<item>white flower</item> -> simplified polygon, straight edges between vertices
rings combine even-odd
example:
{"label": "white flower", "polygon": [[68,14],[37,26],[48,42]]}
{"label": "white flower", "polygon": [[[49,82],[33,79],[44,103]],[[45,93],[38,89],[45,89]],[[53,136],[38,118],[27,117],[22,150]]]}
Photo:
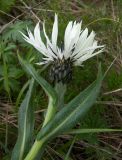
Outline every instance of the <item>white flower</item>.
{"label": "white flower", "polygon": [[97,41],[95,39],[95,34],[93,30],[89,35],[88,33],[88,29],[81,30],[81,28],[82,22],[76,22],[70,21],[67,26],[65,30],[64,41],[64,46],[63,50],[57,46],[58,30],[58,17],[55,13],[55,20],[53,26],[51,40],[48,37],[45,30],[45,23],[43,23],[43,29],[44,35],[46,39],[46,44],[44,44],[40,35],[40,29],[39,24],[38,22],[34,30],[34,34],[33,35],[29,29],[27,29],[28,36],[22,33],[23,36],[25,41],[26,41],[35,47],[39,52],[43,54],[43,61],[38,63],[36,63],[40,65],[45,64],[50,62],[55,63],[56,60],[60,61],[64,60],[65,61],[70,59],[70,62],[75,65],[81,65],[82,63],[83,62],[92,57],[104,51],[104,45],[98,45]]}

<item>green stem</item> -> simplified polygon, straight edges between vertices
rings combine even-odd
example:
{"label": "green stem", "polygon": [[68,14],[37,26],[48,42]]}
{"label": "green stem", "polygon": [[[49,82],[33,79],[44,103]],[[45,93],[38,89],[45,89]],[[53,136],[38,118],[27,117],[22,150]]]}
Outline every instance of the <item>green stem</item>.
{"label": "green stem", "polygon": [[42,148],[43,150],[43,147],[45,140],[43,139],[39,141],[36,140],[32,147],[30,151],[24,160],[35,160],[37,156],[41,149]]}
{"label": "green stem", "polygon": [[[41,150],[41,152],[43,152],[45,145],[44,144],[46,143],[46,139],[43,138],[43,139],[36,141],[38,140],[36,140],[31,149],[24,160],[35,160],[35,159]],[[56,104],[52,98],[50,96],[49,101],[48,107],[44,122],[42,127],[44,127],[51,119],[55,113],[56,109]]]}
{"label": "green stem", "polygon": [[51,119],[55,113],[56,111],[56,106],[54,106],[54,102],[52,98],[49,98],[49,102],[48,107],[45,118],[44,122],[42,127],[44,127]]}

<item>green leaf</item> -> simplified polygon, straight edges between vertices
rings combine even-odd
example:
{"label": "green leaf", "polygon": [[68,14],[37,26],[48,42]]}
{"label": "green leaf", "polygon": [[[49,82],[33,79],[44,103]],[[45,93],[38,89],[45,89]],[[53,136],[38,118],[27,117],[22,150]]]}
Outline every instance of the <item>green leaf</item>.
{"label": "green leaf", "polygon": [[9,78],[9,84],[11,91],[15,92],[15,93],[20,91],[20,86],[21,88],[20,84],[21,83],[17,80],[13,78]]}
{"label": "green leaf", "polygon": [[45,122],[44,120],[43,126],[49,121],[51,120],[54,115],[56,111],[57,101],[57,96],[56,92],[49,83],[40,76],[35,70],[32,66],[32,65],[25,61],[18,55],[19,60],[21,64],[23,67],[27,72],[28,73],[39,83],[46,93],[48,95],[49,99],[48,107],[47,112],[45,118]]}
{"label": "green leaf", "polygon": [[16,66],[11,65],[11,68],[9,68],[9,75],[8,76],[15,79],[18,79],[23,76],[23,71],[22,70],[15,67]]}
{"label": "green leaf", "polygon": [[10,89],[8,75],[8,68],[6,62],[4,58],[4,55],[3,58],[3,71],[4,81],[4,85],[5,89],[8,94],[10,99],[11,99],[10,96],[11,98],[10,93]]}
{"label": "green leaf", "polygon": [[70,159],[69,156],[73,147],[74,144],[76,140],[76,135],[73,139],[73,140],[67,153],[64,160],[69,160]]}
{"label": "green leaf", "polygon": [[20,100],[24,92],[28,86],[29,84],[29,79],[23,86],[20,91],[16,101],[16,108],[18,108]]}
{"label": "green leaf", "polygon": [[29,73],[37,82],[37,83],[41,85],[41,86],[45,91],[49,98],[50,96],[53,100],[55,104],[57,100],[57,95],[55,91],[49,83],[39,75],[36,71],[32,66],[32,65],[25,61],[18,55],[19,60],[21,64],[27,73]]}
{"label": "green leaf", "polygon": [[32,22],[28,20],[26,21],[17,21],[13,24],[12,24],[6,29],[5,30],[3,33],[3,39],[6,40],[10,40],[15,41],[13,42],[19,41],[19,42],[24,44],[25,43],[23,39],[22,40],[22,36],[20,32],[19,31],[23,32],[24,34],[27,27],[28,26],[30,28],[32,28]]}
{"label": "green leaf", "polygon": [[34,80],[33,78],[30,82],[29,90],[28,91],[20,107],[19,111],[18,126],[19,124],[18,133],[18,138],[12,154],[12,160],[23,160],[25,153],[27,153],[31,146],[33,133],[34,125],[34,114],[32,102],[32,96],[34,85]]}
{"label": "green leaf", "polygon": [[57,136],[58,135],[63,133],[74,127],[77,122],[82,119],[88,110],[89,110],[96,100],[97,97],[101,86],[102,78],[101,68],[100,66],[98,76],[96,80],[86,89],[77,96],[70,102],[59,112],[58,112],[52,120],[43,128],[41,130],[37,136],[37,140],[44,138],[45,140],[50,139]]}
{"label": "green leaf", "polygon": [[9,45],[5,47],[4,52],[9,52],[13,49],[16,49],[17,46],[15,44],[11,43],[9,43]]}
{"label": "green leaf", "polygon": [[11,1],[5,0],[0,0],[0,10],[1,10],[8,13],[11,9],[14,4],[15,4],[16,0],[9,0]]}
{"label": "green leaf", "polygon": [[92,129],[74,129],[67,133],[70,134],[79,134],[90,133],[94,133],[107,132],[122,132],[122,129],[117,129],[103,128],[96,128]]}

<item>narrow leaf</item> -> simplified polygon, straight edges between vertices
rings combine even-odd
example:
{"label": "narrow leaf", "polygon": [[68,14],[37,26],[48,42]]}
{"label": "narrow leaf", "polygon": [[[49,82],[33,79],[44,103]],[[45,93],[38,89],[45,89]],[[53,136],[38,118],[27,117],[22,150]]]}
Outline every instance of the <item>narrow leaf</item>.
{"label": "narrow leaf", "polygon": [[99,68],[98,78],[86,89],[77,96],[70,102],[60,111],[56,114],[54,118],[43,128],[42,129],[39,133],[37,137],[37,140],[39,140],[44,137],[44,139],[50,139],[56,136],[65,132],[74,127],[76,123],[84,117],[85,113],[89,110],[96,100],[97,97],[101,86],[102,79],[101,68]]}
{"label": "narrow leaf", "polygon": [[29,85],[29,81],[27,81],[24,85],[20,91],[16,101],[16,108],[18,108],[20,100],[24,92],[28,86]]}
{"label": "narrow leaf", "polygon": [[73,147],[74,144],[76,140],[76,135],[73,139],[73,140],[68,151],[64,160],[69,160],[69,156]]}
{"label": "narrow leaf", "polygon": [[92,129],[74,129],[67,133],[70,134],[77,134],[90,133],[94,133],[107,132],[122,132],[122,129],[116,129],[102,128],[96,128]]}
{"label": "narrow leaf", "polygon": [[49,83],[38,74],[32,66],[32,65],[25,61],[18,55],[19,60],[24,69],[35,79],[37,83],[39,83],[46,93],[48,95],[49,99],[48,107],[47,112],[45,118],[45,122],[44,120],[43,126],[49,122],[53,117],[56,111],[57,101],[57,96],[56,92]]}
{"label": "narrow leaf", "polygon": [[30,82],[29,90],[28,91],[20,107],[19,111],[18,126],[19,124],[18,133],[18,138],[12,154],[12,158],[10,159],[15,160],[23,160],[25,153],[27,153],[31,146],[32,141],[31,143],[33,133],[34,125],[34,113],[32,103],[32,96],[34,85],[34,80],[33,78]]}
{"label": "narrow leaf", "polygon": [[23,67],[27,72],[28,73],[38,82],[45,91],[47,94],[49,98],[50,96],[53,100],[54,101],[56,102],[57,95],[55,91],[49,83],[39,75],[36,71],[32,66],[32,65],[25,61],[18,55],[19,60],[21,64]]}

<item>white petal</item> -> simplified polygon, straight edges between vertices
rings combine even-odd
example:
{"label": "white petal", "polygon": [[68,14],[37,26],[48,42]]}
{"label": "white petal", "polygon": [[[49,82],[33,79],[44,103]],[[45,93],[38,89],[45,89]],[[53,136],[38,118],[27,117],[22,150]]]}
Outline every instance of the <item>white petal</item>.
{"label": "white petal", "polygon": [[[97,44],[93,42],[96,41],[94,39],[95,35],[96,34],[92,31],[88,37],[87,38],[88,33],[88,29],[85,29],[85,30],[84,34],[82,32],[81,36],[83,35],[82,34],[84,35],[83,36],[84,37],[80,37],[80,40],[77,42],[79,43],[78,45],[77,43],[74,51],[72,55],[72,57],[77,56],[75,57],[79,57],[85,54],[85,51],[90,50],[90,47],[92,51],[93,50],[92,47],[95,49],[95,45],[97,48]],[[81,43],[82,41],[81,46],[80,45],[80,41]]]}
{"label": "white petal", "polygon": [[69,45],[69,39],[70,41],[69,37],[72,27],[73,22],[71,21],[70,21],[67,26],[65,31],[64,42],[64,48],[66,51]]}
{"label": "white petal", "polygon": [[53,25],[52,34],[52,45],[56,48],[57,43],[58,31],[58,17],[56,13],[55,15],[55,20]]}
{"label": "white petal", "polygon": [[30,40],[34,42],[35,43],[36,43],[33,35],[29,29],[27,28],[28,35]]}
{"label": "white petal", "polygon": [[92,57],[104,51],[104,48],[92,54],[87,54],[82,57],[75,62],[75,65],[78,65],[83,64],[81,63]]}
{"label": "white petal", "polygon": [[64,54],[66,60],[68,58],[71,56],[71,50],[74,48],[74,44],[75,46],[79,38],[81,30],[81,22],[79,23],[74,22],[71,30],[70,31],[69,35],[65,40],[66,44],[65,51],[65,56]]}
{"label": "white petal", "polygon": [[38,22],[34,30],[34,35],[36,43],[43,48],[43,50],[47,51],[46,50],[46,47],[43,42],[40,35],[40,29],[39,22]]}
{"label": "white petal", "polygon": [[62,50],[58,48],[58,50],[57,54],[60,60],[61,59],[62,59],[64,55],[65,54],[61,51]]}
{"label": "white petal", "polygon": [[43,23],[43,31],[48,45],[52,47],[52,45],[46,33],[45,27],[45,23]]}
{"label": "white petal", "polygon": [[86,54],[91,54],[95,51],[94,50],[101,48],[105,47],[103,46],[105,45],[97,46],[93,46],[95,45],[92,46],[87,48],[81,51],[72,58],[76,59],[79,58],[85,55]]}
{"label": "white petal", "polygon": [[52,55],[50,56],[57,59],[58,58],[57,55],[50,46],[47,46],[47,48],[49,55]]}
{"label": "white petal", "polygon": [[[50,47],[53,50],[52,54],[54,55],[54,53],[56,54],[57,52],[56,48],[52,44],[48,37],[45,30],[45,23],[43,23],[43,31],[44,31],[44,34],[47,42],[47,48],[49,48]],[[52,56],[51,54],[50,56]],[[54,58],[55,56],[53,56]],[[53,52],[55,52],[53,53]]]}
{"label": "white petal", "polygon": [[87,38],[88,34],[88,29],[87,28],[83,31],[82,31],[77,43],[73,54],[74,55],[80,51],[82,47],[82,46],[85,42]]}
{"label": "white petal", "polygon": [[69,50],[72,50],[74,44],[76,44],[79,38],[81,31],[81,23],[77,23],[79,24],[75,24],[77,25],[72,29],[71,36],[70,35],[71,41],[69,46]]}
{"label": "white petal", "polygon": [[47,50],[45,47],[45,50],[42,46],[41,48],[41,45],[38,44],[34,38],[34,37],[30,31],[28,30],[29,37],[28,37],[24,34],[21,32],[20,32],[23,36],[25,41],[27,41],[29,43],[40,52],[45,56],[48,57],[50,56],[47,54]]}
{"label": "white petal", "polygon": [[48,58],[44,57],[43,60],[48,61],[54,61],[54,59],[52,58]]}
{"label": "white petal", "polygon": [[48,63],[48,61],[45,61],[36,63],[38,65],[43,65]]}
{"label": "white petal", "polygon": [[43,58],[44,61],[36,63],[37,65],[41,65],[46,64],[52,61],[53,61],[53,59],[47,58]]}
{"label": "white petal", "polygon": [[82,49],[83,49],[92,45],[93,45],[94,37],[95,37],[95,33],[96,32],[92,31],[84,43],[82,47]]}
{"label": "white petal", "polygon": [[19,31],[22,35],[24,38],[24,40],[29,40],[29,39],[25,34],[20,31]]}

